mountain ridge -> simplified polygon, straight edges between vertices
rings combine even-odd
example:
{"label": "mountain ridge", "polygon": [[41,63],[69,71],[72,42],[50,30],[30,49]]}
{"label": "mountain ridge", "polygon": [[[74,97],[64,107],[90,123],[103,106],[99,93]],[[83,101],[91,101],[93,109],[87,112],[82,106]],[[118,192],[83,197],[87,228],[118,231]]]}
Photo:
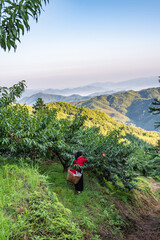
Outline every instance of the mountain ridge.
{"label": "mountain ridge", "polygon": [[42,98],[45,104],[46,103],[54,102],[58,101],[67,102],[84,100],[88,100],[90,98],[87,96],[83,97],[77,94],[74,94],[69,96],[65,96],[53,94],[49,94],[41,92],[37,92],[39,93],[34,94],[29,97],[25,97],[20,99],[18,102],[21,104],[25,104],[31,106],[33,106],[36,102],[38,98]]}
{"label": "mountain ridge", "polygon": [[156,98],[160,99],[160,88],[150,88],[148,89],[144,89],[140,91],[127,91],[123,93],[117,93],[110,95],[103,95],[95,97],[85,101],[77,102],[71,102],[71,104],[75,106],[88,108],[91,109],[96,109],[104,112],[117,121],[123,123],[129,124],[133,124],[146,130],[152,131],[155,130],[154,127],[154,122],[159,121],[159,117],[148,112],[149,108],[154,100]]}
{"label": "mountain ridge", "polygon": [[136,78],[118,82],[103,82],[93,83],[83,86],[71,88],[57,89],[50,88],[46,89],[26,89],[24,93],[22,94],[22,98],[25,97],[29,97],[34,94],[40,92],[48,94],[52,94],[68,96],[73,94],[77,94],[85,96],[88,95],[98,95],[109,94],[114,92],[132,90],[139,90],[154,87],[158,87],[158,77],[156,76],[152,76],[150,77]]}

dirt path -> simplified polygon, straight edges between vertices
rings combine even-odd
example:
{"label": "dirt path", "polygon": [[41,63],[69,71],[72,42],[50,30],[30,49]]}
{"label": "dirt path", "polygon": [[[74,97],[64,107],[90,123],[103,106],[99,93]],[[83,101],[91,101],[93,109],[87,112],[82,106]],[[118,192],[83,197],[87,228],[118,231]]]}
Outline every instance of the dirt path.
{"label": "dirt path", "polygon": [[160,224],[158,218],[160,215],[160,211],[158,212],[154,212],[156,213],[151,212],[147,215],[141,216],[141,217],[138,222],[135,223],[135,224],[128,233],[125,237],[124,239],[127,240],[160,240]]}
{"label": "dirt path", "polygon": [[[134,222],[133,223],[132,227],[130,227],[125,235],[124,239],[127,240],[160,240],[160,202],[158,202],[155,198],[154,207],[155,208],[150,209],[149,207],[145,214],[139,216],[138,220]],[[156,183],[153,179],[149,179],[151,188],[152,188],[152,191],[156,191],[160,192],[160,183]]]}

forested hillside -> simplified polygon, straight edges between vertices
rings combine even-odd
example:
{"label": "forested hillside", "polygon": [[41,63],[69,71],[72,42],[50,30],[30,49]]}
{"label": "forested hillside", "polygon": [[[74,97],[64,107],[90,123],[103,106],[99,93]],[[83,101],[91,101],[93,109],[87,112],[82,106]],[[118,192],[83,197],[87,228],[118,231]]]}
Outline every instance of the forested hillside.
{"label": "forested hillside", "polygon": [[93,110],[82,107],[75,107],[68,103],[56,102],[57,103],[48,104],[49,108],[54,108],[57,110],[57,114],[59,118],[65,118],[74,119],[75,116],[79,115],[86,116],[87,118],[85,122],[85,125],[89,127],[97,126],[103,134],[105,134],[110,131],[120,128],[123,128],[125,133],[127,133],[129,138],[130,133],[132,135],[132,141],[134,140],[133,137],[134,136],[139,139],[141,139],[147,142],[152,144],[156,144],[157,140],[159,139],[159,135],[158,132],[152,131],[146,131],[141,128],[134,127],[125,125],[126,124],[116,122],[116,121],[103,112],[98,110]]}
{"label": "forested hillside", "polygon": [[117,93],[112,95],[102,96],[95,97],[89,100],[80,102],[76,102],[70,103],[76,106],[99,110],[104,112],[117,121],[129,124],[133,124],[138,127],[145,128],[143,129],[151,131],[155,130],[154,127],[154,122],[158,121],[159,117],[152,114],[148,112],[150,106],[155,98],[159,99],[160,97],[160,88],[148,88],[150,89],[146,89],[139,91],[129,91],[122,93]]}
{"label": "forested hillside", "polygon": [[[160,155],[157,132],[148,132],[139,128],[129,127],[117,122],[101,111],[76,107],[66,103],[54,103],[46,106],[39,98],[33,108],[18,104],[13,104],[23,91],[26,83],[23,81],[10,88],[1,88],[0,107],[0,224],[0,239],[7,240],[35,239],[44,240],[102,240],[106,239],[121,240],[135,239],[144,240],[144,232],[148,234],[146,240],[159,239],[159,212],[160,206],[159,199],[160,175],[159,160]],[[74,185],[66,181],[67,170],[76,167],[71,164],[76,152],[80,149],[88,161],[82,168],[84,172],[84,191],[76,192]]]}
{"label": "forested hillside", "polygon": [[73,105],[87,108],[92,109],[99,110],[108,114],[112,118],[120,123],[124,123],[128,125],[133,125],[144,129],[150,131],[155,131],[154,124],[157,120],[158,122],[158,117],[148,112],[149,108],[152,104],[152,103],[155,98],[159,99],[160,93],[160,88],[150,88],[139,91],[133,91],[121,92],[109,95],[103,95],[91,98],[91,96],[87,96],[83,97],[76,94],[69,96],[56,95],[39,92],[29,97],[25,97],[20,100],[19,99],[19,103],[28,105],[33,106],[36,102],[38,98],[43,98],[44,103],[59,102],[69,102]]}

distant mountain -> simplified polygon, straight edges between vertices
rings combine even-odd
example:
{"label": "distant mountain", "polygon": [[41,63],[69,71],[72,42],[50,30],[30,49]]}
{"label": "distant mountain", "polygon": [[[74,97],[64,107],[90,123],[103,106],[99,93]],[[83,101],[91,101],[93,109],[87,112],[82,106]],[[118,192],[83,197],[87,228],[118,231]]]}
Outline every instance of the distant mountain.
{"label": "distant mountain", "polygon": [[158,77],[156,76],[151,76],[153,77],[140,78],[132,79],[124,81],[118,82],[109,82],[95,83],[91,84],[92,86],[96,87],[100,86],[99,87],[112,90],[114,89],[121,90],[139,90],[149,88],[158,87],[159,85],[158,81]]}
{"label": "distant mountain", "polygon": [[84,96],[98,91],[99,92],[104,91],[103,87],[88,85],[85,86],[73,88],[57,89],[47,89],[42,92],[45,93],[56,94],[65,95],[78,94],[82,94]]}
{"label": "distant mountain", "polygon": [[40,93],[37,93],[29,97],[25,97],[19,100],[18,102],[21,104],[25,104],[30,106],[34,106],[32,105],[35,104],[38,98],[42,98],[45,103],[56,102],[58,101],[63,102],[80,101],[86,100],[90,98],[88,97],[83,97],[79,95],[73,94],[75,95],[67,96],[55,95],[51,94],[47,94],[39,92]]}
{"label": "distant mountain", "polygon": [[94,97],[102,95],[108,95],[116,93],[117,91],[110,90],[112,91],[99,92],[95,92],[91,94],[88,95],[88,97],[91,97],[89,98]]}
{"label": "distant mountain", "polygon": [[160,121],[160,119],[158,115],[154,115],[148,112],[149,108],[153,102],[154,98],[156,98],[160,99],[160,88],[148,88],[150,89],[146,89],[139,91],[128,91],[121,93],[117,93],[110,95],[105,96],[105,95],[95,97],[85,101],[77,102],[72,102],[71,104],[75,106],[88,108],[91,109],[96,109],[104,112],[114,119],[119,122],[122,122],[130,125],[133,124],[138,127],[151,131],[154,130],[154,124],[156,121]]}
{"label": "distant mountain", "polygon": [[117,82],[101,82],[95,83],[80,87],[73,88],[57,89],[50,89],[52,88],[40,90],[41,89],[26,89],[22,96],[22,98],[26,97],[30,97],[32,95],[40,92],[44,94],[48,94],[59,95],[67,96],[71,95],[76,94],[84,96],[91,95],[90,97],[102,95],[106,95],[121,91],[132,90],[138,90],[156,87],[160,86],[159,85],[157,76],[153,77],[150,77],[133,79],[125,81]]}

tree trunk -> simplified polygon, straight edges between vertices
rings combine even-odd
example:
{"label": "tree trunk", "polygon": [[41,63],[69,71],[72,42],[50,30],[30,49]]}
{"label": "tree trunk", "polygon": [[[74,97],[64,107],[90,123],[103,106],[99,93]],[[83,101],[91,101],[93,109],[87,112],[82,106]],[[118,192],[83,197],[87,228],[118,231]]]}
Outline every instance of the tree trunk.
{"label": "tree trunk", "polygon": [[66,172],[67,172],[68,168],[68,164],[66,165],[67,164],[63,165],[63,173]]}
{"label": "tree trunk", "polygon": [[61,155],[60,153],[56,152],[57,155],[63,167],[63,173],[66,172],[67,172],[69,165],[68,164],[69,160],[65,160]]}

